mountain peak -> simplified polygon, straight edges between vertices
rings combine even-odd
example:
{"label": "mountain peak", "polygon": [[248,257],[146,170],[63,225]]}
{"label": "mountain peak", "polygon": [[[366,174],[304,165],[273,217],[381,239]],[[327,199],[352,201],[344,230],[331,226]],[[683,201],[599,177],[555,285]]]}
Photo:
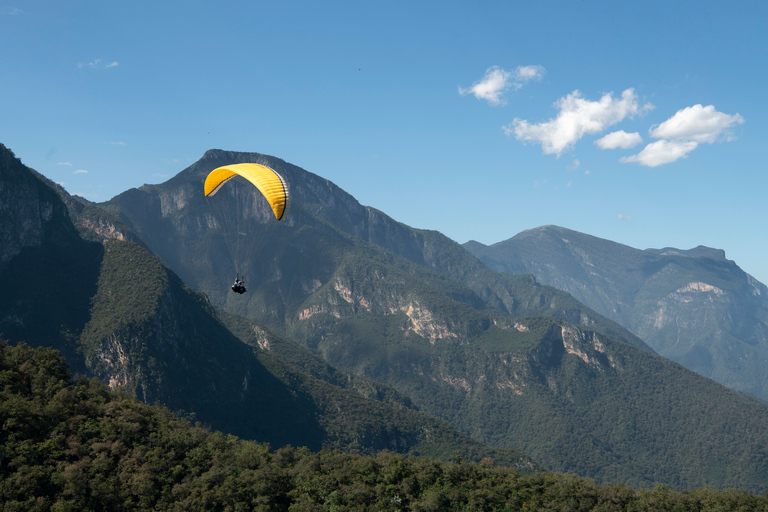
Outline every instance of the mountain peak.
{"label": "mountain peak", "polygon": [[243,154],[239,152],[230,151],[219,149],[208,149],[204,154],[200,160],[202,161],[211,160],[231,159],[236,155]]}
{"label": "mountain peak", "polygon": [[465,248],[468,248],[471,253],[473,249],[476,250],[487,247],[486,245],[482,243],[475,240],[470,240],[463,244]]}
{"label": "mountain peak", "polygon": [[557,231],[555,232],[571,231],[566,228],[560,226],[554,225],[543,225],[537,227],[522,231],[521,233],[534,233]]}
{"label": "mountain peak", "polygon": [[591,237],[592,236],[560,226],[554,225],[544,225],[541,226],[525,230],[519,233],[510,239],[500,242],[494,245],[503,244],[512,240],[522,238],[534,236],[537,237],[554,237],[561,238],[570,235],[570,236]]}
{"label": "mountain peak", "polygon": [[11,148],[7,148],[4,144],[0,143],[0,158],[6,159],[10,157],[11,158],[16,159],[15,155],[12,150],[9,149]]}
{"label": "mountain peak", "polygon": [[718,260],[725,260],[726,256],[725,251],[722,249],[713,248],[701,245],[691,249],[685,250],[670,247],[666,247],[661,249],[647,249],[647,251],[664,256],[682,256],[696,258],[706,258]]}

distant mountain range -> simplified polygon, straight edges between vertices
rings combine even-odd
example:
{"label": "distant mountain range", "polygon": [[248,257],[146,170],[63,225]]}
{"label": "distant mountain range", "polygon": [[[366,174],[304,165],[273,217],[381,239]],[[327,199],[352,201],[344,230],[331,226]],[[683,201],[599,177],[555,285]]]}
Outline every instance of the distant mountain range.
{"label": "distant mountain range", "polygon": [[[412,229],[357,201],[327,180],[275,158],[259,154],[213,150],[166,183],[130,190],[99,206],[73,197],[24,167],[6,150],[0,161],[0,192],[26,179],[24,198],[37,206],[20,206],[14,194],[0,195],[0,211],[20,211],[7,225],[12,248],[3,252],[0,281],[0,330],[11,340],[62,347],[76,370],[125,387],[147,401],[161,400],[173,409],[192,411],[215,427],[257,440],[368,451],[389,447],[404,452],[450,456],[451,448],[529,469],[537,466],[521,449],[547,468],[640,487],[662,483],[683,488],[706,485],[768,491],[768,407],[660,357],[636,335],[556,288],[538,284],[532,276],[497,272],[439,232]],[[279,171],[290,184],[293,201],[290,217],[270,232],[248,272],[248,292],[242,296],[229,292],[233,271],[202,193],[202,180],[214,167],[239,162],[261,162]],[[41,271],[46,287],[23,286]]]}
{"label": "distant mountain range", "polygon": [[585,304],[627,328],[647,342],[656,352],[727,386],[768,401],[768,378],[765,370],[768,365],[768,288],[743,271],[732,261],[726,259],[724,251],[700,246],[689,251],[671,248],[641,250],[556,226],[546,226],[525,231],[508,240],[488,246],[473,241],[463,246],[496,271],[514,274],[532,273],[539,282],[566,291]]}

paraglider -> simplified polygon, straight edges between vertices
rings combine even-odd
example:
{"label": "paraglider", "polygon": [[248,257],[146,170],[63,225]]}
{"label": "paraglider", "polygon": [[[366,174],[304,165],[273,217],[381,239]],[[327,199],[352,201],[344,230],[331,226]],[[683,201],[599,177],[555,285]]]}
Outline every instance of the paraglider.
{"label": "paraglider", "polygon": [[[231,254],[237,274],[235,282],[231,287],[234,293],[243,294],[246,290],[244,282],[246,268],[268,229],[285,217],[290,201],[289,190],[287,184],[280,174],[264,165],[253,163],[241,163],[219,167],[210,172],[205,179],[204,188],[205,197],[219,218],[219,224],[227,246]],[[264,215],[265,208],[259,208],[265,199],[272,213]],[[219,197],[212,199],[220,191],[227,191]]]}
{"label": "paraglider", "polygon": [[231,288],[235,292],[241,294],[245,293],[246,289],[242,280],[239,279],[239,274]]}

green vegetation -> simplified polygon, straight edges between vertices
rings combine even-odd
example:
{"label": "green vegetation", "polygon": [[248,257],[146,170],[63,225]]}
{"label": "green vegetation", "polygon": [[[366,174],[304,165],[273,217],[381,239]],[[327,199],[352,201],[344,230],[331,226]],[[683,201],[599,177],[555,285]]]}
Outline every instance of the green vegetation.
{"label": "green vegetation", "polygon": [[91,320],[87,325],[81,338],[86,357],[91,358],[103,339],[117,332],[139,327],[149,321],[157,312],[162,295],[167,291],[169,283],[168,270],[154,257],[144,249],[134,244],[110,240],[105,243],[105,247],[97,284],[97,293],[92,297]]}
{"label": "green vegetation", "polygon": [[738,394],[669,361],[553,319],[517,319],[529,331],[505,331],[495,327],[468,343],[430,342],[413,334],[405,336],[398,332],[404,321],[396,315],[385,317],[357,316],[342,321],[321,347],[325,357],[334,366],[387,383],[412,400],[424,412],[439,417],[475,439],[495,447],[519,447],[549,469],[589,476],[601,482],[621,482],[638,487],[652,487],[659,482],[685,489],[703,485],[765,491],[768,480],[768,409],[761,402]]}
{"label": "green vegetation", "polygon": [[411,510],[480,511],[484,510],[635,511],[768,511],[768,497],[732,490],[718,492],[705,488],[682,493],[661,485],[651,490],[637,491],[622,485],[603,486],[577,476],[542,473],[528,475],[484,461],[478,464],[463,461],[458,453],[451,462],[438,462],[422,457],[405,457],[389,452],[367,457],[326,450],[317,452],[289,447],[272,450],[268,445],[208,431],[176,417],[163,408],[140,403],[123,392],[110,391],[96,381],[80,378],[73,382],[63,359],[56,350],[21,345],[12,347],[0,341],[0,506],[3,511],[97,511],[160,510],[209,511]]}
{"label": "green vegetation", "polygon": [[[409,401],[386,386],[336,371],[301,347],[233,315],[225,315],[230,325],[256,352],[244,344],[222,325],[204,298],[188,289],[152,255],[136,244],[112,240],[106,243],[90,319],[80,339],[91,373],[107,381],[119,376],[121,385],[147,402],[159,401],[174,409],[194,413],[198,419],[222,431],[283,446],[288,443],[306,445],[313,449],[330,448],[369,454],[385,448],[401,453],[430,455],[447,460],[459,447],[470,461],[488,457],[507,464],[534,467],[529,458],[516,449],[492,449],[456,432],[446,424],[415,410]],[[261,351],[253,329],[258,329],[270,346],[270,351]]]}
{"label": "green vegetation", "polygon": [[[307,416],[316,418],[323,436],[314,447],[336,449],[359,454],[372,454],[383,449],[411,455],[426,455],[447,462],[458,449],[464,458],[471,461],[491,459],[497,463],[516,467],[523,473],[539,467],[526,454],[515,448],[493,449],[457,432],[446,423],[417,410],[407,398],[385,385],[335,369],[297,344],[272,333],[241,317],[223,313],[226,324],[246,343],[257,348],[256,356],[266,370],[288,389],[298,396],[295,410],[291,412],[295,424],[297,419]],[[304,433],[302,444],[311,438]],[[261,390],[270,394],[272,390]]]}

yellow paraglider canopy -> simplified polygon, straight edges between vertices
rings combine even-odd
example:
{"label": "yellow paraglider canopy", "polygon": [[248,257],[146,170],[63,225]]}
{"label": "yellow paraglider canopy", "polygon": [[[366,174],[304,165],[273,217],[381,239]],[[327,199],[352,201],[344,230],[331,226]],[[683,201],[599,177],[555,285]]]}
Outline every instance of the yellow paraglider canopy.
{"label": "yellow paraglider canopy", "polygon": [[205,181],[204,192],[206,197],[214,195],[228,180],[238,175],[246,179],[256,186],[268,201],[278,221],[283,217],[289,199],[288,188],[280,175],[273,170],[263,165],[254,163],[240,163],[220,167],[210,172]]}

